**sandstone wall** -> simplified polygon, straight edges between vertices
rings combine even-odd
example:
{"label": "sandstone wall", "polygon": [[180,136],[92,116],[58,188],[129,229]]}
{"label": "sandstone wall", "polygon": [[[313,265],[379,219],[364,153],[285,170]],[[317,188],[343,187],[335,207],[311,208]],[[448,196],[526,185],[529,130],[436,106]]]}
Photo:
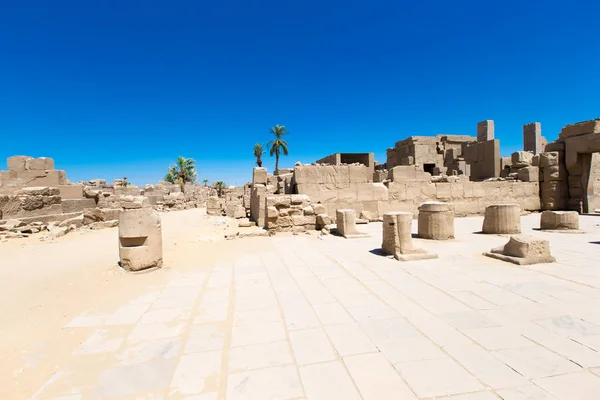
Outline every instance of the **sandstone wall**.
{"label": "sandstone wall", "polygon": [[540,211],[540,185],[536,178],[533,182],[504,181],[482,182],[471,182],[465,177],[448,177],[449,182],[432,182],[430,175],[421,171],[416,166],[399,166],[392,169],[388,174],[393,181],[386,184],[360,181],[361,174],[359,170],[354,171],[351,166],[297,166],[295,178],[297,183],[298,194],[307,194],[314,204],[323,204],[328,215],[333,218],[337,209],[347,208],[381,217],[385,211],[410,211],[416,214],[417,206],[426,201],[445,201],[454,203],[457,215],[471,215],[482,214],[488,205],[507,202],[519,204],[523,210]]}
{"label": "sandstone wall", "polygon": [[[416,215],[418,206],[426,201],[434,201],[451,202],[454,206],[456,216],[462,216],[483,214],[487,206],[500,203],[512,203],[519,204],[522,210],[536,211],[540,210],[539,187],[539,182],[508,182],[504,181],[482,182],[473,182],[461,180],[454,182],[427,182],[421,181],[389,182],[389,198],[387,202],[379,202],[377,211],[379,216],[388,211],[410,211]],[[364,207],[375,207],[375,204],[365,204]],[[375,210],[366,210],[372,212]]]}

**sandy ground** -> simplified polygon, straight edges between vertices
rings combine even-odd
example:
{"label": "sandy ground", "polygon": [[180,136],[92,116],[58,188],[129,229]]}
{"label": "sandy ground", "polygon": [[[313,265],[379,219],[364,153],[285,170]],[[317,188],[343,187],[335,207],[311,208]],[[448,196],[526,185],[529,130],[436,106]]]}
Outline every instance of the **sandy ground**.
{"label": "sandy ground", "polygon": [[84,341],[90,331],[82,330],[73,333],[71,340],[66,341],[62,329],[73,318],[89,308],[112,310],[129,299],[142,295],[156,285],[164,284],[172,271],[201,270],[203,266],[211,266],[216,259],[225,260],[236,257],[233,249],[269,245],[268,241],[253,238],[225,242],[223,234],[235,232],[232,221],[225,218],[207,216],[203,208],[162,214],[164,259],[165,263],[163,269],[147,273],[128,274],[118,266],[118,228],[91,231],[81,230],[51,241],[42,241],[40,235],[0,243],[0,319],[2,323],[0,327],[0,358],[0,400],[29,398],[69,356],[73,349]]}

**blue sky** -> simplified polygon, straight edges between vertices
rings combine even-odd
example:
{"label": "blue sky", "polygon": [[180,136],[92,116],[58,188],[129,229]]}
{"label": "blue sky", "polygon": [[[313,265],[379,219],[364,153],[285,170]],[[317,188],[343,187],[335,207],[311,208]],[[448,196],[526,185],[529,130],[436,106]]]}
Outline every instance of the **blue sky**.
{"label": "blue sky", "polygon": [[[553,141],[564,124],[600,117],[600,34],[594,18],[600,11],[600,2],[540,0],[311,1],[92,1],[4,1],[0,17],[0,169],[5,169],[5,158],[17,154],[54,157],[57,168],[65,169],[71,181],[128,176],[136,184],[158,182],[178,155],[196,158],[201,178],[241,184],[251,179],[253,143],[269,141],[268,128],[278,123],[288,126],[291,155],[282,159],[281,166],[292,166],[296,161],[309,162],[335,152],[375,152],[377,161],[385,163],[385,149],[407,136],[446,133],[475,134],[476,121],[493,118],[504,155],[522,149],[522,124],[541,121],[544,136]],[[272,170],[275,160],[265,157],[266,166]]]}

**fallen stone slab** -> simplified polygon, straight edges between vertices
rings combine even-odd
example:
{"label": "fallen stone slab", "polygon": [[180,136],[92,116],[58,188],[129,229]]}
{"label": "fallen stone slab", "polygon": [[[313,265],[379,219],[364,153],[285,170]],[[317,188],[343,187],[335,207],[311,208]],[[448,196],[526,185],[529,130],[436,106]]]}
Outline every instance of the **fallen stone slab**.
{"label": "fallen stone slab", "polygon": [[510,236],[508,243],[503,246],[493,249],[489,252],[484,253],[486,256],[519,265],[527,265],[543,263],[551,263],[557,261],[551,254],[548,240],[539,239],[531,236],[520,235]]}

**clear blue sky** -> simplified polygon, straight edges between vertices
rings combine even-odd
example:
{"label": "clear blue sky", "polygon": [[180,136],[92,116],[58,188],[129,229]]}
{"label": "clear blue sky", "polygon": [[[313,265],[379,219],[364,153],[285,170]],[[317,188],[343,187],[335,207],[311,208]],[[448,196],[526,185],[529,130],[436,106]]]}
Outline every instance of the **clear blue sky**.
{"label": "clear blue sky", "polygon": [[[410,135],[432,135],[438,133],[475,133],[476,121],[494,119],[504,155],[522,149],[522,124],[541,121],[544,135],[553,141],[563,125],[600,116],[600,32],[596,22],[600,9],[598,1],[515,0],[357,1],[156,1],[152,0],[64,1],[15,1],[3,1],[0,13],[0,169],[5,169],[5,158],[16,154],[51,157],[72,181],[128,176],[136,184],[157,182],[179,154],[197,159],[199,178],[241,184],[251,179],[253,143],[269,141],[268,127],[279,123],[288,126],[291,155],[282,159],[282,166],[292,166],[296,161],[309,162],[334,152],[374,152],[378,161],[385,162],[385,148]],[[274,160],[266,156],[266,166],[272,171]]]}

